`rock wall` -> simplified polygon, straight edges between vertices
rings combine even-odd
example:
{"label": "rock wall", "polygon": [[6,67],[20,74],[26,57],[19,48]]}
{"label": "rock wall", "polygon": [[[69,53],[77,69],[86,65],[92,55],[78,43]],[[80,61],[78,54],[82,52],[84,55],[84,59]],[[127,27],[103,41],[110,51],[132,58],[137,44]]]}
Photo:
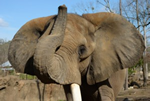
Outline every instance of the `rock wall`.
{"label": "rock wall", "polygon": [[18,77],[14,76],[8,76],[6,77],[0,77],[0,101],[66,101],[66,97],[65,92],[62,85],[52,84],[44,84],[37,80],[20,80]]}

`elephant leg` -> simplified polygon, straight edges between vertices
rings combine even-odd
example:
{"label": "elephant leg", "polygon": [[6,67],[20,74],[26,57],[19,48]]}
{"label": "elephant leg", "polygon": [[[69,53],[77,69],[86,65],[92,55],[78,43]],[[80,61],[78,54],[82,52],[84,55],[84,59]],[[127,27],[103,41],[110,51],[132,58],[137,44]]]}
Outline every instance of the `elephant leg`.
{"label": "elephant leg", "polygon": [[99,92],[101,97],[101,101],[115,101],[114,97],[114,93],[113,89],[106,85],[103,85],[99,87]]}
{"label": "elephant leg", "polygon": [[125,81],[126,73],[126,69],[122,69],[124,70],[120,70],[115,73],[109,78],[109,82],[114,92],[115,98],[116,98],[118,94],[121,90],[123,87],[123,85]]}

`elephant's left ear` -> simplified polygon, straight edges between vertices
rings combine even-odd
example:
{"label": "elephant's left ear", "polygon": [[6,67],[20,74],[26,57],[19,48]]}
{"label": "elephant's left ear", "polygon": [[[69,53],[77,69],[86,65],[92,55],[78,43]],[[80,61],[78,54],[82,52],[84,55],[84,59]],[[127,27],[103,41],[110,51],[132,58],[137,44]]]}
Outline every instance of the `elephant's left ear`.
{"label": "elephant's left ear", "polygon": [[97,30],[95,32],[96,44],[96,48],[94,52],[93,53],[91,66],[89,66],[87,76],[87,80],[89,84],[92,84],[100,82],[107,79],[108,78],[115,72],[121,69],[122,69],[134,66],[139,60],[142,56],[145,48],[142,36],[141,35],[131,23],[130,23],[125,19],[119,15],[112,13],[98,13],[94,14],[87,14],[82,16],[89,21],[93,24],[94,24]]}

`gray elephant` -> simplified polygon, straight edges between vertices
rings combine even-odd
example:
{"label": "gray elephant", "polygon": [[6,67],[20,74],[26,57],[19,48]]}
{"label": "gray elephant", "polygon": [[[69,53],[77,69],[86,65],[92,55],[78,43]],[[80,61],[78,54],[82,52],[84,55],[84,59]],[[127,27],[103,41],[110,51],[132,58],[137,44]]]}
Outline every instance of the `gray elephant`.
{"label": "gray elephant", "polygon": [[[112,13],[105,13],[85,14],[81,16],[74,14],[67,14],[67,9],[64,5],[59,7],[58,15],[51,16],[34,19],[28,22],[20,28],[21,29],[17,32],[12,41],[9,48],[9,60],[12,65],[18,72],[30,74],[35,75],[45,84],[54,83],[63,85],[67,85],[76,84],[80,85],[82,100],[85,101],[114,101],[121,88],[123,87],[126,72],[126,68],[130,67],[136,64],[142,56],[145,47],[144,46],[143,39],[141,35],[132,24],[125,19],[119,15]],[[72,89],[64,93],[71,93],[71,96],[67,98],[70,101],[77,98],[75,95],[79,95],[80,91],[75,94]],[[80,101],[81,99],[76,100]]]}

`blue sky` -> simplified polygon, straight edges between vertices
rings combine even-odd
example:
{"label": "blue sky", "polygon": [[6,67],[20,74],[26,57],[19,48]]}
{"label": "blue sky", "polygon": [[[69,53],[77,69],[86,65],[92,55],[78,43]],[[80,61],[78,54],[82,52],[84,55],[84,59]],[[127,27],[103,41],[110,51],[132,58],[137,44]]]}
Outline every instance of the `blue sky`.
{"label": "blue sky", "polygon": [[[20,27],[28,21],[35,18],[47,16],[57,14],[57,9],[59,5],[65,4],[66,5],[68,9],[68,13],[72,13],[74,8],[78,4],[81,2],[84,3],[92,1],[95,1],[93,0],[0,0],[0,39],[4,39],[8,41],[8,40],[12,40],[12,39],[15,34],[20,28]],[[99,11],[104,11],[104,7],[100,6],[99,9]],[[119,1],[117,0],[110,0],[112,4],[113,3]]]}

